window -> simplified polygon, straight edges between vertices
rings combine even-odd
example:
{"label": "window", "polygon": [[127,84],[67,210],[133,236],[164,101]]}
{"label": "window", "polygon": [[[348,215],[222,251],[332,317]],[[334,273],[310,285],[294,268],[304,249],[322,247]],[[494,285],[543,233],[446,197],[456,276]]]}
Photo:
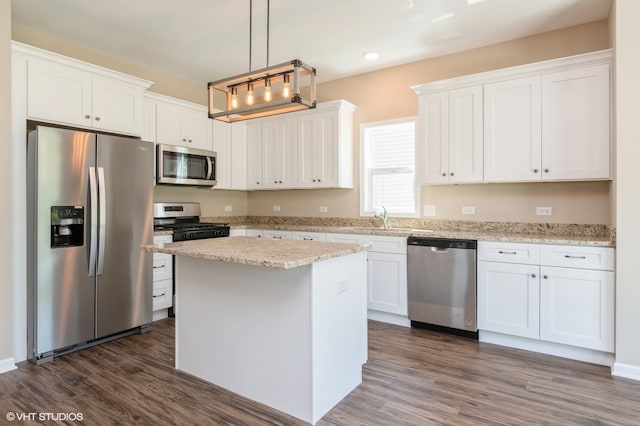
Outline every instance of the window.
{"label": "window", "polygon": [[386,122],[361,124],[361,167],[362,171],[361,210],[361,215],[369,215],[382,210],[383,205],[389,213],[398,216],[416,216],[417,209],[416,204],[415,174],[414,170],[415,162],[415,119],[411,118]]}

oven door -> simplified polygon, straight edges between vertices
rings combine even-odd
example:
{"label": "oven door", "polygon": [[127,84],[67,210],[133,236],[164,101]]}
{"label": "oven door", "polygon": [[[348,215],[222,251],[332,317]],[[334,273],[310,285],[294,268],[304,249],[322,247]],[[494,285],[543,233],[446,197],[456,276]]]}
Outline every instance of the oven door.
{"label": "oven door", "polygon": [[212,151],[201,150],[169,145],[159,144],[157,147],[157,159],[156,182],[159,184],[201,186],[211,187],[216,184],[216,153]]}

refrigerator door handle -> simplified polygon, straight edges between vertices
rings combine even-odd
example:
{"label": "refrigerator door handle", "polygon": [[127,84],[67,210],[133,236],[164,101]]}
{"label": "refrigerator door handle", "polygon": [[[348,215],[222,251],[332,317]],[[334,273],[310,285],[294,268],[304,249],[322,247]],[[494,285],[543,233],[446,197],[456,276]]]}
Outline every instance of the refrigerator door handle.
{"label": "refrigerator door handle", "polygon": [[98,252],[97,275],[101,275],[103,273],[104,265],[105,238],[106,234],[106,192],[104,172],[104,167],[98,167],[98,172],[99,216],[99,223]]}
{"label": "refrigerator door handle", "polygon": [[89,246],[90,248],[89,253],[88,276],[92,277],[95,275],[97,247],[97,220],[98,216],[97,193],[95,167],[89,167],[89,178],[90,200],[90,236],[89,235],[90,242]]}

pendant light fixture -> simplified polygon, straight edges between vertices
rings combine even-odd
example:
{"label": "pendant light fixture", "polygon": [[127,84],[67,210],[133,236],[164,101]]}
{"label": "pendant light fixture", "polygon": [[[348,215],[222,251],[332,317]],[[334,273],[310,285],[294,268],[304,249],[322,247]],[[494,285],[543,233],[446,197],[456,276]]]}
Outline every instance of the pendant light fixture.
{"label": "pendant light fixture", "polygon": [[[269,18],[270,0],[267,0],[267,38],[266,67],[255,71],[251,70],[252,44],[252,8],[253,0],[250,0],[249,45],[249,72],[229,78],[208,83],[209,111],[209,118],[227,122],[233,122],[297,111],[316,107],[316,89],[315,82],[316,70],[297,59],[269,67]],[[223,93],[226,100],[226,111],[217,111],[214,107],[214,95],[216,91]],[[308,95],[306,100],[301,93],[303,88]]]}

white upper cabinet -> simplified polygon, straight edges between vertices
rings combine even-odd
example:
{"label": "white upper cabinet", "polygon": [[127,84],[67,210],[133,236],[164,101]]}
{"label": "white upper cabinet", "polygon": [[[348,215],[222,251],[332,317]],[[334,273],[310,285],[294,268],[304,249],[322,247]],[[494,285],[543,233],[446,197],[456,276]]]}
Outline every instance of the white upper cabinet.
{"label": "white upper cabinet", "polygon": [[356,106],[342,100],[323,103],[313,110],[299,112],[258,120],[252,120],[246,124],[246,150],[247,154],[246,171],[247,180],[246,188],[251,190],[262,189],[343,188],[351,188],[353,184],[353,114]]}
{"label": "white upper cabinet", "polygon": [[339,101],[339,108],[321,112],[300,115],[298,122],[298,175],[300,188],[353,188],[353,172],[352,168],[353,154],[352,126],[354,106],[344,101]]}
{"label": "white upper cabinet", "polygon": [[73,126],[140,136],[143,131],[143,91],[150,86],[151,82],[129,76],[14,42],[14,51],[26,55],[28,60],[27,73],[27,117],[33,119]]}
{"label": "white upper cabinet", "polygon": [[260,121],[254,121],[246,125],[246,153],[247,157],[246,162],[246,169],[247,175],[246,180],[248,189],[262,189],[263,185],[262,172],[262,142],[261,131],[262,127]]}
{"label": "white upper cabinet", "polygon": [[599,180],[611,178],[611,84],[610,71],[612,53],[607,50],[428,83],[411,87],[418,95],[419,109],[417,151],[417,175],[419,183],[520,182],[560,181],[567,180]]}
{"label": "white upper cabinet", "polygon": [[232,189],[232,169],[233,165],[232,150],[232,133],[231,124],[222,121],[212,120],[213,130],[213,149],[216,153],[216,178],[217,182],[214,189]]}
{"label": "white upper cabinet", "polygon": [[297,118],[289,118],[262,122],[261,139],[262,137],[262,165],[263,189],[289,189],[297,186]]}
{"label": "white upper cabinet", "polygon": [[156,109],[156,137],[157,143],[181,146],[211,151],[213,149],[212,134],[213,129],[212,120],[208,118],[208,114],[207,107],[167,97],[161,97],[154,94],[153,98],[157,100]]}
{"label": "white upper cabinet", "polygon": [[553,180],[607,179],[611,178],[610,129],[610,64],[599,64],[592,66],[547,74],[542,76],[542,129],[543,141],[542,150],[543,180]]}
{"label": "white upper cabinet", "polygon": [[535,181],[541,179],[541,90],[540,76],[534,76],[484,85],[484,180],[488,182],[502,182]]}
{"label": "white upper cabinet", "polygon": [[474,86],[421,96],[419,102],[419,118],[418,141],[416,148],[419,166],[419,178],[421,183],[463,183],[482,182],[483,177],[482,168],[482,127],[482,86]]}

